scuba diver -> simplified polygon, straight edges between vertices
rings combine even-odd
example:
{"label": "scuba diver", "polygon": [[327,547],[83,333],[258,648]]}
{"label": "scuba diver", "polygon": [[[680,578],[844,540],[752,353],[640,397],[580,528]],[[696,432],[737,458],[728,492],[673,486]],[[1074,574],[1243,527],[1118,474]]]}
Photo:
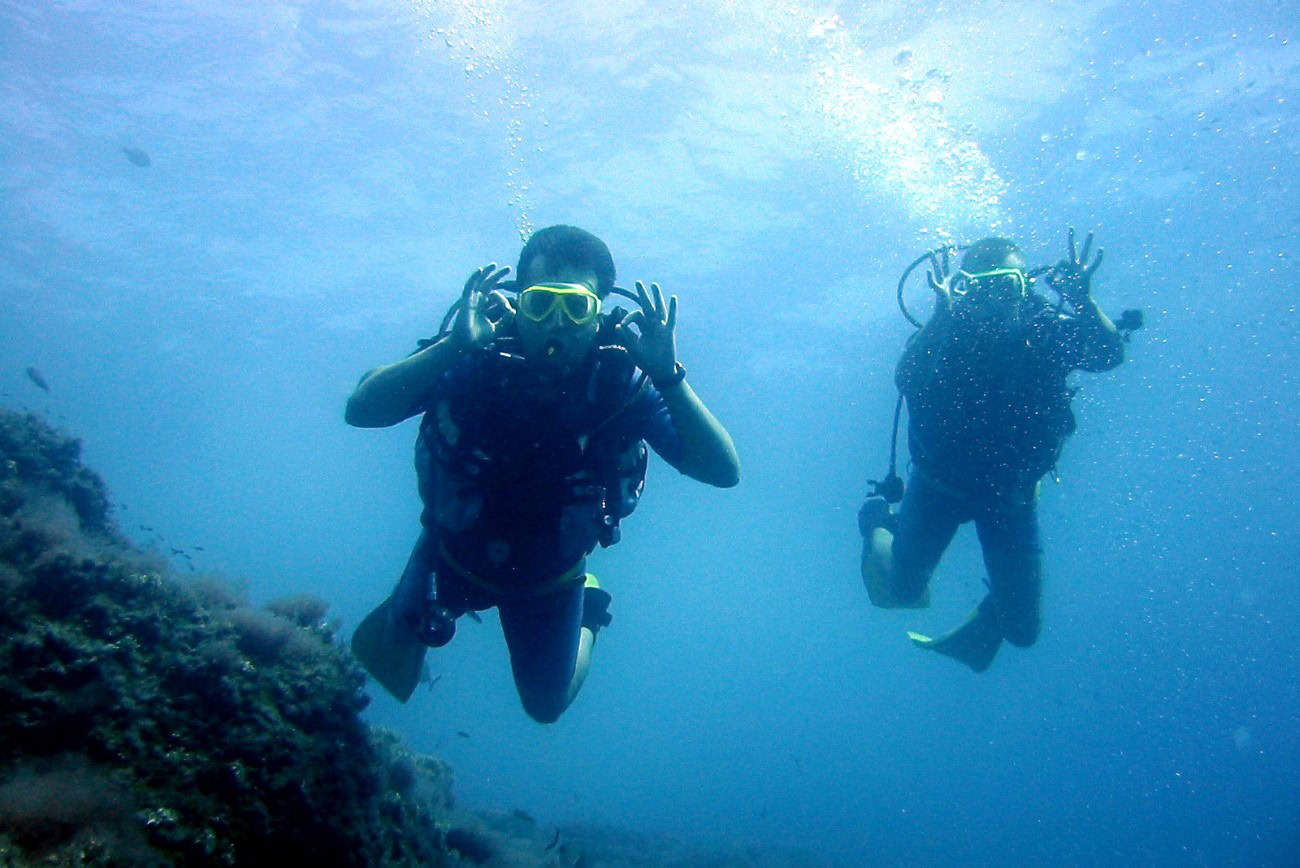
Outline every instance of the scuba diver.
{"label": "scuba diver", "polygon": [[[903,286],[912,269],[928,258],[927,282],[936,299],[932,317],[910,338],[895,372],[899,394],[890,471],[875,487],[859,512],[859,528],[864,540],[861,571],[872,604],[884,608],[923,608],[929,605],[928,582],[960,524],[974,521],[988,575],[986,597],[958,628],[938,638],[908,632],[915,645],[952,657],[980,673],[990,666],[1003,640],[1024,648],[1034,644],[1040,631],[1043,570],[1037,507],[1039,480],[1055,467],[1065,440],[1076,428],[1067,376],[1074,369],[1101,373],[1121,364],[1128,334],[1141,326],[1141,311],[1126,311],[1117,328],[1091,296],[1091,282],[1104,257],[1100,248],[1090,265],[1091,233],[1078,252],[1073,229],[1068,230],[1068,257],[1052,267],[1030,270],[1018,246],[1008,239],[991,236],[967,247],[957,273],[950,273],[949,249],[931,251],[912,264],[899,282],[899,303],[917,326],[903,302]],[[906,400],[911,471],[906,490],[895,471],[898,411]],[[1056,305],[1034,289],[1041,280],[1060,297]],[[896,514],[889,506],[902,500]]]}
{"label": "scuba diver", "polygon": [[[642,491],[649,446],[681,473],[722,488],[736,485],[740,466],[731,438],[693,391],[675,352],[676,295],[666,302],[658,285],[637,283],[635,294],[614,285],[615,267],[606,244],[586,230],[559,224],[534,232],[519,255],[515,282],[505,280],[511,269],[493,263],[473,271],[438,334],[401,361],[365,373],[347,403],[346,422],[357,427],[386,427],[422,413],[415,458],[422,509],[422,531],[393,594],[359,624],[351,642],[354,654],[377,681],[404,703],[421,678],[426,650],[451,641],[457,616],[497,607],[516,685],[525,711],[539,722],[555,722],[574,699],[587,674],[596,633],[610,622],[610,596],[586,569],[586,557],[597,545],[610,546],[619,538],[619,521],[632,512]],[[639,310],[602,310],[611,293],[635,300]]]}

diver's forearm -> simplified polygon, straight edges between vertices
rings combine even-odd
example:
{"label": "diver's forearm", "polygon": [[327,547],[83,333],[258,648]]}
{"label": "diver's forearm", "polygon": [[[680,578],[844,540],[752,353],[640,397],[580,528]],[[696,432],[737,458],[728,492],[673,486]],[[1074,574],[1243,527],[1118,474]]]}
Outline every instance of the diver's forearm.
{"label": "diver's forearm", "polygon": [[1077,313],[1084,353],[1084,369],[1094,371],[1108,370],[1118,365],[1123,361],[1124,345],[1122,337],[1114,324],[1093,298],[1090,298],[1078,305]]}
{"label": "diver's forearm", "polygon": [[400,361],[373,369],[364,376],[348,400],[345,413],[346,423],[358,427],[385,427],[396,424],[420,412],[419,402],[427,391],[431,383],[449,367],[458,355],[459,351],[452,338],[448,336]]}
{"label": "diver's forearm", "polygon": [[740,471],[739,459],[732,438],[684,380],[661,392],[682,446],[680,459],[674,464],[679,471],[700,481],[719,487],[730,487],[739,483]]}
{"label": "diver's forearm", "polygon": [[1109,318],[1095,299],[1089,296],[1086,300],[1078,305],[1077,313],[1080,320],[1084,325],[1101,331],[1118,335],[1115,325]]}

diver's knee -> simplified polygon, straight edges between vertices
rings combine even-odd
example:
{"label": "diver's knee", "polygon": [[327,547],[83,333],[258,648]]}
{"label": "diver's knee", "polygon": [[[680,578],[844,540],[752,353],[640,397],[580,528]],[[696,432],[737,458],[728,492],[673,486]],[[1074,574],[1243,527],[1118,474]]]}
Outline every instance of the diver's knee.
{"label": "diver's knee", "polygon": [[895,583],[889,589],[896,607],[904,608],[913,607],[925,598],[927,587],[926,583]]}
{"label": "diver's knee", "polygon": [[527,714],[537,722],[545,724],[556,723],[568,706],[567,697],[563,695],[547,694],[531,694],[521,693],[520,695],[523,706]]}
{"label": "diver's knee", "polygon": [[931,576],[931,571],[910,564],[905,561],[895,560],[894,567],[890,572],[886,580],[887,585],[893,597],[904,604],[910,604],[918,602],[926,593]]}

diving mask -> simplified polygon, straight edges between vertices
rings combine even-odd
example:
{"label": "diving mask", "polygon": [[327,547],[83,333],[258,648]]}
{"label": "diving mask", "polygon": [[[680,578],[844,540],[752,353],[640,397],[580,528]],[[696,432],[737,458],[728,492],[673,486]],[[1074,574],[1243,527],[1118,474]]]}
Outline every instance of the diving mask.
{"label": "diving mask", "polygon": [[962,270],[957,273],[961,280],[954,282],[951,291],[954,296],[965,297],[972,294],[989,298],[1026,297],[1028,290],[1028,279],[1023,269],[1013,268],[1001,268],[973,273]]}
{"label": "diving mask", "polygon": [[559,306],[567,319],[575,325],[585,325],[593,321],[600,313],[600,298],[583,285],[575,283],[542,283],[529,286],[518,294],[518,313],[534,322],[544,322]]}

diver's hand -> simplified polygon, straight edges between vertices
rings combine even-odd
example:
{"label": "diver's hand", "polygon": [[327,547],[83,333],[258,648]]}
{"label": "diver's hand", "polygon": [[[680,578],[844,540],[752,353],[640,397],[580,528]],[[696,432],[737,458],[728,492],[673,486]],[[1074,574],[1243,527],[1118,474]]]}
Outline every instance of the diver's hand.
{"label": "diver's hand", "polygon": [[453,340],[463,349],[475,349],[483,347],[490,343],[499,329],[508,324],[513,318],[515,311],[509,300],[498,287],[499,283],[510,271],[509,266],[499,267],[493,262],[473,272],[465,283],[460,306],[452,331]]}
{"label": "diver's hand", "polygon": [[943,309],[950,309],[953,302],[951,286],[953,278],[949,258],[951,248],[944,247],[942,251],[942,261],[932,251],[929,255],[931,268],[927,273],[927,280],[928,284],[936,296],[936,307]]}
{"label": "diver's hand", "polygon": [[1090,231],[1086,237],[1081,251],[1076,251],[1075,230],[1071,227],[1068,231],[1068,257],[1059,262],[1052,276],[1052,286],[1061,292],[1063,298],[1077,307],[1091,299],[1091,278],[1102,263],[1105,250],[1098,248],[1095,260],[1089,265],[1087,261],[1093,240],[1093,235]]}
{"label": "diver's hand", "polygon": [[[626,316],[615,328],[615,339],[621,346],[625,347],[635,363],[655,382],[661,382],[671,377],[676,370],[675,329],[678,300],[674,294],[666,303],[658,283],[651,283],[648,291],[643,281],[635,284],[641,309]],[[631,331],[631,325],[637,325],[638,331]]]}

